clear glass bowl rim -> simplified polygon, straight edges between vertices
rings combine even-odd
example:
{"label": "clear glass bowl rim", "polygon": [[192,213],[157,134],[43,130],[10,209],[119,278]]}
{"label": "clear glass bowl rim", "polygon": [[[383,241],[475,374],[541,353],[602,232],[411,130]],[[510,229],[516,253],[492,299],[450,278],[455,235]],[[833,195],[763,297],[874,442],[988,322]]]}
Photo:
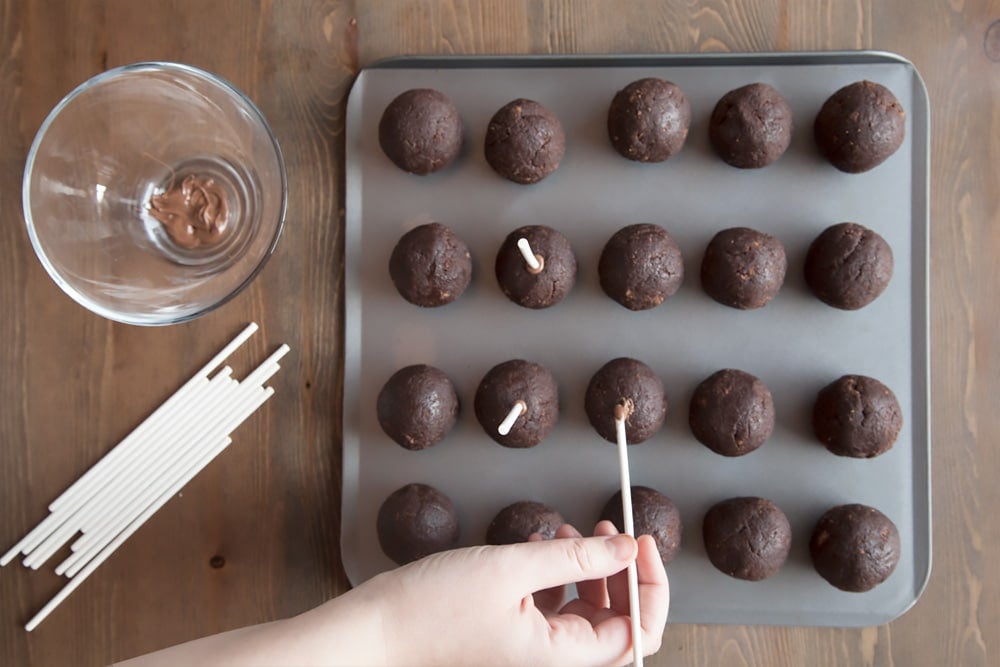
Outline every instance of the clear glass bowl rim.
{"label": "clear glass bowl rim", "polygon": [[[220,307],[241,293],[261,271],[274,252],[284,227],[287,204],[287,179],[283,154],[272,129],[255,103],[235,85],[220,76],[191,65],[165,61],[143,61],[109,69],[86,80],[71,91],[49,112],[36,134],[28,153],[22,183],[22,208],[29,238],[36,255],[51,278],[68,296],[89,311],[110,320],[126,324],[142,326],[163,326],[191,321]],[[30,185],[37,153],[50,127],[70,102],[92,87],[126,72],[159,71],[176,71],[202,79],[226,89],[242,101],[260,123],[271,142],[277,161],[280,183],[280,207],[277,224],[272,238],[260,261],[242,282],[225,296],[193,312],[177,317],[154,319],[149,316],[135,316],[123,315],[93,302],[65,281],[47,255],[36,233],[30,203]]]}

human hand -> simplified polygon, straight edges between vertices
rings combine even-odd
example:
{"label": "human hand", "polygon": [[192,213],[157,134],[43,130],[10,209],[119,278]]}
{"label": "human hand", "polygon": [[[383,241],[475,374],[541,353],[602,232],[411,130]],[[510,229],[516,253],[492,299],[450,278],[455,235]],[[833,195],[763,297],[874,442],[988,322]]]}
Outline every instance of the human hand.
{"label": "human hand", "polygon": [[[374,631],[364,634],[384,647],[384,653],[371,658],[377,663],[415,665],[489,664],[494,665],[625,665],[632,659],[626,569],[633,558],[637,562],[643,649],[648,656],[660,647],[669,603],[668,581],[653,539],[645,535],[636,540],[618,533],[610,522],[599,523],[592,538],[583,538],[570,525],[560,528],[556,539],[515,545],[474,547],[437,554],[378,576],[329,604],[338,616],[351,609],[374,621]],[[576,582],[579,597],[563,605],[563,585]]]}
{"label": "human hand", "polygon": [[[593,538],[583,538],[572,526],[561,526],[555,540],[541,541],[538,535],[525,544],[466,548],[437,554],[378,576],[343,595],[298,616],[198,639],[130,660],[128,665],[155,667],[182,664],[252,667],[280,664],[313,665],[405,665],[413,667],[455,665],[626,665],[632,655],[626,568],[633,559],[637,563],[643,649],[648,656],[660,647],[669,604],[669,587],[653,538],[619,535],[611,522],[599,522]],[[575,582],[579,597],[563,605],[564,586]]]}

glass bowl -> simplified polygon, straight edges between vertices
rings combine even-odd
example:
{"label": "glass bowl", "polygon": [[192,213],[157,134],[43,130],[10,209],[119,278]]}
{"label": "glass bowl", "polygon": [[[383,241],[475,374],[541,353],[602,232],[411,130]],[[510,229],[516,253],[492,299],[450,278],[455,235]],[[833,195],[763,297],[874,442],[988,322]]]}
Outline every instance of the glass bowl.
{"label": "glass bowl", "polygon": [[188,65],[149,61],[109,70],[79,85],[50,112],[33,141],[26,163],[22,196],[27,229],[34,249],[51,278],[73,299],[96,314],[119,322],[141,325],[165,325],[189,320],[216,308],[240,292],[256,276],[274,250],[283,226],[287,191],[285,169],[280,149],[262,114],[251,101],[228,81]]}

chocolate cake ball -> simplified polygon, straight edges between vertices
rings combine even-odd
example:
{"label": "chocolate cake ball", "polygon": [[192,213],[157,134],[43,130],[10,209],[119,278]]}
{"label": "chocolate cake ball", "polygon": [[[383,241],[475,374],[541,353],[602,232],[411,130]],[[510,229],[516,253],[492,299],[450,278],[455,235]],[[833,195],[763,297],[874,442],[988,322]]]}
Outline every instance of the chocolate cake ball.
{"label": "chocolate cake ball", "polygon": [[402,447],[411,450],[419,450],[427,448],[442,440],[455,425],[459,411],[459,400],[452,382],[446,374],[435,367],[421,364],[404,367],[393,374],[380,391],[377,401],[377,418],[384,432]]}
{"label": "chocolate cake ball", "polygon": [[821,153],[839,170],[849,173],[861,173],[876,167],[897,151],[903,142],[905,131],[905,113],[896,97],[885,86],[869,81],[860,81],[841,88],[826,100],[815,119],[814,128],[815,141]]}
{"label": "chocolate cake ball", "polygon": [[[669,498],[658,491],[644,486],[632,486],[631,491],[634,529],[636,537],[647,534],[653,537],[664,565],[671,562],[680,548],[682,533],[682,526],[680,514],[677,508]],[[618,491],[611,497],[602,510],[600,519],[611,521],[620,532],[624,532],[624,520],[621,491]]]}
{"label": "chocolate cake ball", "polygon": [[681,89],[671,82],[655,78],[645,78],[633,82],[617,93],[613,99],[608,113],[608,134],[613,147],[625,158],[641,162],[663,162],[681,150],[688,134],[691,116],[690,104]]}
{"label": "chocolate cake ball", "polygon": [[598,268],[601,287],[607,295],[628,309],[635,311],[654,308],[676,292],[683,281],[684,273],[683,261],[680,250],[676,243],[663,228],[652,224],[634,224],[621,229],[613,235],[603,248]]}
{"label": "chocolate cake ball", "polygon": [[832,507],[820,519],[816,525],[810,540],[810,555],[816,571],[832,585],[842,590],[852,592],[862,592],[870,590],[887,579],[897,566],[900,556],[900,538],[896,525],[877,509],[860,504],[850,504]]}
{"label": "chocolate cake ball", "polygon": [[429,485],[412,482],[389,495],[380,507],[377,518],[377,533],[380,545],[384,553],[397,564],[402,565],[419,559],[431,554],[453,548],[459,539],[459,528],[457,515],[453,503],[444,493]]}
{"label": "chocolate cake ball", "polygon": [[561,123],[555,114],[540,103],[526,99],[516,99],[498,110],[489,122],[485,140],[485,157],[490,166],[500,175],[518,184],[532,184],[541,180],[556,170],[559,166],[565,152],[565,136]]}
{"label": "chocolate cake ball", "polygon": [[662,425],[667,411],[667,399],[662,382],[648,366],[638,360],[623,357],[610,361],[595,373],[588,385],[585,396],[585,410],[592,425],[601,437],[611,442],[616,442],[614,407],[626,401],[630,402],[631,411],[625,420],[627,443],[634,444],[644,442],[658,431]]}
{"label": "chocolate cake ball", "polygon": [[857,310],[874,301],[887,288],[893,273],[893,255],[890,247],[879,234],[859,224],[847,222],[831,226],[822,232],[811,244],[807,254],[805,266],[805,278],[810,289],[818,298],[831,306],[845,310]]}
{"label": "chocolate cake ball", "polygon": [[893,445],[902,426],[901,408],[893,392],[881,382],[873,378],[860,375],[845,375],[825,387],[818,393],[813,412],[813,426],[816,436],[832,453],[842,456],[857,458],[873,458],[889,450]]}
{"label": "chocolate cake ball", "polygon": [[538,533],[545,539],[553,539],[558,528],[566,522],[557,511],[542,503],[531,501],[520,501],[507,506],[498,513],[489,525],[486,535],[486,543],[493,545],[513,544],[527,541],[531,534]]}
{"label": "chocolate cake ball", "polygon": [[[474,401],[474,407],[477,418],[489,436],[503,446],[514,448],[528,448],[536,446],[549,434],[559,418],[558,387],[554,377],[547,369],[536,363],[518,359],[505,362],[493,367],[479,384]],[[508,434],[500,435],[498,428],[518,402],[523,403],[523,408]]]}
{"label": "chocolate cake ball", "polygon": [[787,261],[783,245],[777,238],[756,230],[744,227],[737,227],[719,231],[709,243],[701,265],[701,282],[706,293],[719,303],[738,309],[747,310],[761,308],[777,295],[783,283],[787,267]]}
{"label": "chocolate cake ball", "polygon": [[789,554],[791,542],[791,527],[785,515],[771,500],[754,497],[737,497],[722,501],[712,506],[706,514],[702,525],[704,545],[709,559],[716,568],[731,577],[751,581],[760,581],[773,575],[781,568]]}
{"label": "chocolate cake ball", "polygon": [[458,298],[466,289],[471,281],[472,269],[471,255],[466,244],[444,225],[437,223],[430,223],[416,227],[403,235],[393,250],[389,262],[390,277],[400,295],[413,304],[423,307],[435,307],[447,304]]}
{"label": "chocolate cake ball", "polygon": [[742,456],[759,448],[772,434],[775,423],[775,411],[772,396],[765,384],[758,378],[741,370],[725,369],[713,374],[697,386],[690,403],[689,422],[692,432],[699,441],[718,454],[731,457]]}
{"label": "chocolate cake ball", "polygon": [[379,142],[382,149],[392,162],[405,171],[420,175],[425,175],[443,169],[455,159],[461,150],[463,134],[463,123],[455,107],[443,93],[430,89],[413,89],[400,94],[386,107],[379,124]]}
{"label": "chocolate cake ball", "polygon": [[[577,269],[576,257],[566,237],[550,227],[536,225],[522,227],[513,231],[502,244],[496,258],[495,271],[500,288],[511,301],[526,308],[539,309],[547,308],[561,301],[572,288],[575,282]],[[523,238],[527,240],[534,255],[540,266],[536,269],[530,267],[518,247],[518,241]]]}
{"label": "chocolate cake ball", "polygon": [[718,156],[732,166],[743,169],[761,168],[771,164],[781,157],[790,144],[793,126],[791,109],[779,92],[766,83],[753,83],[728,92],[716,104],[710,119],[709,134],[711,145]]}

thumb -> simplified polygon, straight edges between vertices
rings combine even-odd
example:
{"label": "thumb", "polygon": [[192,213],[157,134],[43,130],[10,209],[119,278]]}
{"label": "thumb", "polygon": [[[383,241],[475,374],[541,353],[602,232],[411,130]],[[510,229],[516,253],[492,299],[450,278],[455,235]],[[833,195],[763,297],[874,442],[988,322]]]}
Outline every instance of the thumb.
{"label": "thumb", "polygon": [[525,595],[540,590],[580,581],[598,579],[610,576],[624,569],[637,556],[637,542],[632,536],[621,534],[612,536],[605,536],[557,539],[509,545],[508,563],[518,572],[517,581],[526,588],[521,593]]}

